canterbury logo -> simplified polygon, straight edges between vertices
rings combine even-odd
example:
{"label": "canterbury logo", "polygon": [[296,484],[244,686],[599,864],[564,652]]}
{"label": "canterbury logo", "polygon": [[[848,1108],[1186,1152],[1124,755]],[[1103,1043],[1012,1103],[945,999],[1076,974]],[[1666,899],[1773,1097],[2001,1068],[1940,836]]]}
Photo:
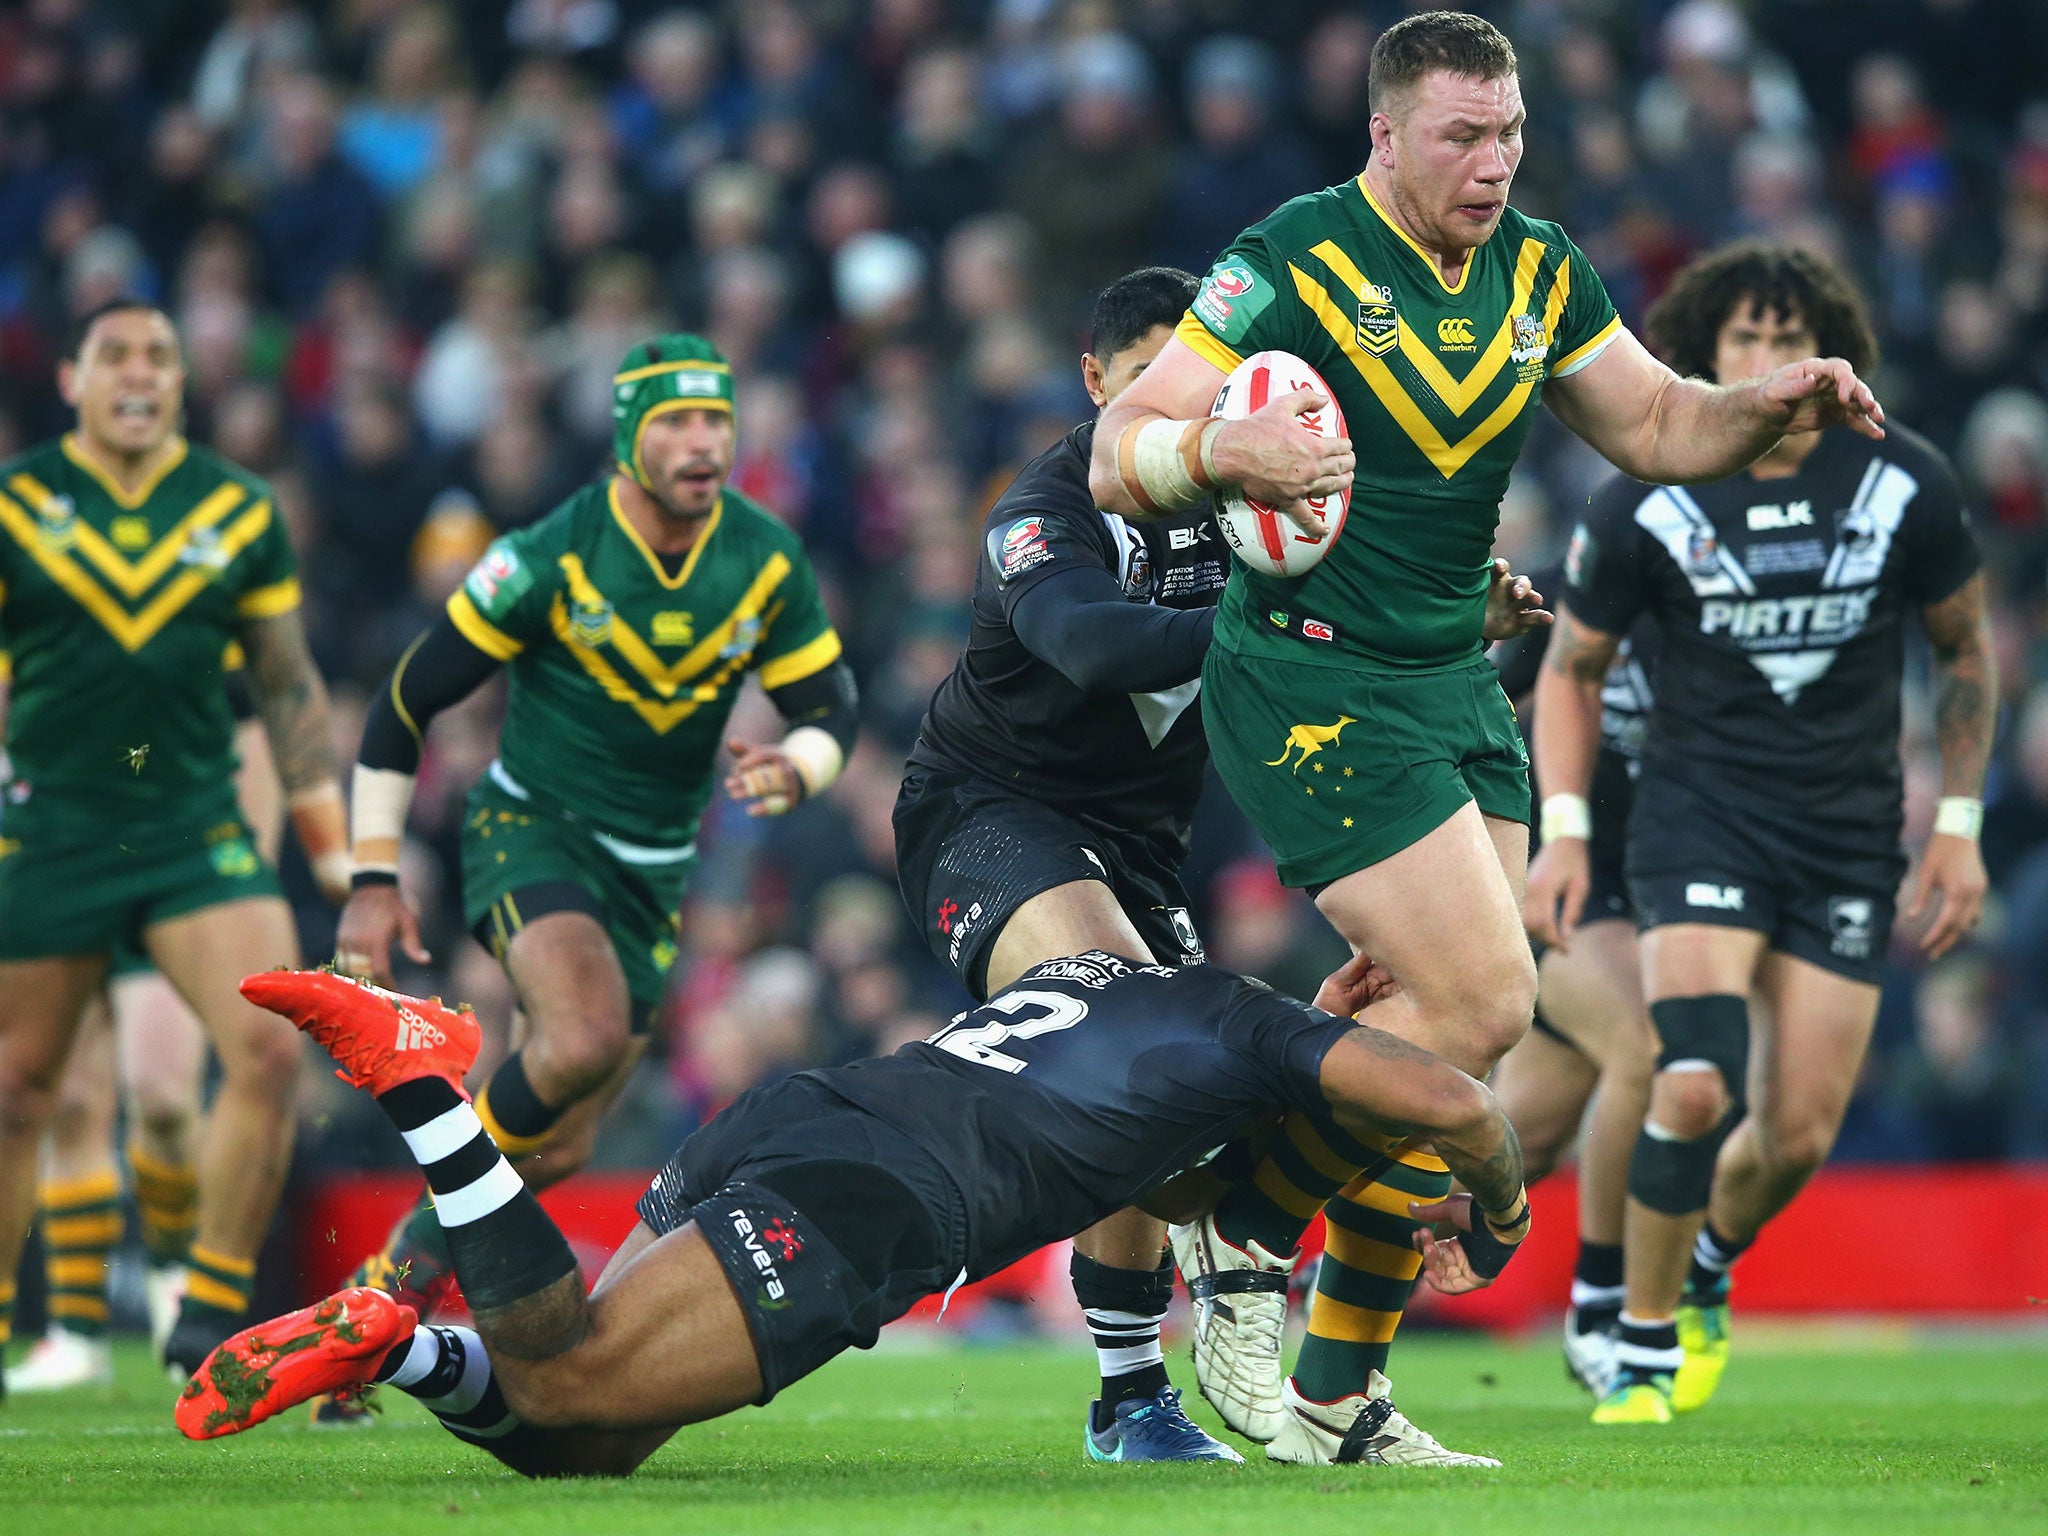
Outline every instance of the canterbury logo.
{"label": "canterbury logo", "polygon": [[446,1043],[445,1033],[438,1027],[406,1008],[400,1006],[396,1048],[402,1051],[420,1050],[438,1047]]}
{"label": "canterbury logo", "polygon": [[1287,763],[1290,754],[1299,749],[1299,756],[1294,759],[1291,770],[1297,774],[1301,765],[1328,745],[1341,745],[1341,732],[1344,727],[1355,722],[1353,717],[1341,716],[1331,725],[1296,724],[1290,727],[1282,753],[1275,759],[1267,761],[1266,766],[1279,766]]}
{"label": "canterbury logo", "polygon": [[1437,325],[1437,335],[1440,343],[1446,346],[1468,347],[1477,345],[1470,318],[1458,317],[1440,319]]}

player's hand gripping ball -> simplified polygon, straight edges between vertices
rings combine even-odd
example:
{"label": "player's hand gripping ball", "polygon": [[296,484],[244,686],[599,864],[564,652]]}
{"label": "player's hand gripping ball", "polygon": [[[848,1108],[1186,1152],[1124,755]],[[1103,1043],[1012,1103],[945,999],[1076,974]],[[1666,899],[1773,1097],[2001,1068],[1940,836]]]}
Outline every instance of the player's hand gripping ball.
{"label": "player's hand gripping ball", "polygon": [[[1309,500],[1306,505],[1322,519],[1326,529],[1320,537],[1305,534],[1278,508],[1247,498],[1239,488],[1225,486],[1215,496],[1215,518],[1226,543],[1250,568],[1269,575],[1291,578],[1303,575],[1323,559],[1342,531],[1351,495],[1350,489]],[[1302,389],[1312,390],[1328,403],[1297,415],[1300,427],[1327,440],[1348,436],[1344,416],[1329,387],[1314,368],[1296,355],[1269,349],[1247,356],[1229,375],[1216,397],[1212,414],[1230,421],[1250,416],[1273,400]]]}

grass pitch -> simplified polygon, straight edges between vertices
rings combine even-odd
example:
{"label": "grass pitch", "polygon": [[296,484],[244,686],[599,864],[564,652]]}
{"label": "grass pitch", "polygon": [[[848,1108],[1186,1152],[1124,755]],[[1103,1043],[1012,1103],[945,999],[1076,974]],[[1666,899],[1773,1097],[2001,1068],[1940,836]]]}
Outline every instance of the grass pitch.
{"label": "grass pitch", "polygon": [[1875,1533],[2048,1532],[2048,1332],[1971,1337],[1876,1333],[1815,1347],[1738,1333],[1736,1358],[1716,1403],[1667,1430],[1594,1430],[1548,1339],[1515,1345],[1415,1337],[1395,1351],[1401,1404],[1449,1445],[1500,1455],[1501,1472],[1091,1465],[1080,1453],[1080,1415],[1092,1381],[1092,1359],[1070,1348],[892,1348],[844,1359],[762,1409],[684,1432],[632,1480],[527,1484],[448,1436],[398,1393],[376,1429],[314,1432],[297,1413],[242,1437],[193,1446],[170,1426],[171,1394],[136,1345],[123,1349],[116,1387],[0,1405],[0,1533],[357,1536],[472,1529],[500,1536],[627,1536],[631,1533],[946,1533],[959,1536],[1242,1532],[1562,1533],[1570,1536],[1836,1532]]}

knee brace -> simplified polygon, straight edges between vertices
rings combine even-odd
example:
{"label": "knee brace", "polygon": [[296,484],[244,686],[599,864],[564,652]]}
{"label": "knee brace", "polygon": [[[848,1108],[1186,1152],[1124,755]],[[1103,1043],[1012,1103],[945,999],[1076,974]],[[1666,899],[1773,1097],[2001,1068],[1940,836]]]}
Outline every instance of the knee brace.
{"label": "knee brace", "polygon": [[1747,1004],[1742,997],[1723,994],[1664,1000],[1650,1007],[1661,1045],[1656,1064],[1660,1071],[1682,1066],[1711,1065],[1721,1076],[1731,1103],[1715,1128],[1705,1136],[1683,1141],[1646,1123],[1631,1157],[1628,1193],[1648,1208],[1674,1217],[1701,1210],[1708,1204],[1718,1150],[1744,1112],[1748,1040]]}
{"label": "knee brace", "polygon": [[1729,1127],[1740,1118],[1746,1106],[1746,1073],[1749,1050],[1749,1019],[1746,999],[1728,993],[1663,1000],[1649,1007],[1661,1046],[1655,1063],[1659,1071],[1705,1064],[1719,1071],[1732,1105],[1722,1124]]}

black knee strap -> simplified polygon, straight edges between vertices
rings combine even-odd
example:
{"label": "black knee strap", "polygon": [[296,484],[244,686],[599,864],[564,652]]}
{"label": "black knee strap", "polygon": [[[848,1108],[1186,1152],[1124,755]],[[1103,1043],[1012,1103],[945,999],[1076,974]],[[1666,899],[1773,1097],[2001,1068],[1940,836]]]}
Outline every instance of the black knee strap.
{"label": "black knee strap", "polygon": [[1749,1017],[1746,999],[1730,994],[1709,995],[1668,999],[1651,1004],[1650,1013],[1661,1043],[1656,1065],[1660,1071],[1683,1065],[1703,1063],[1719,1071],[1732,1105],[1726,1124],[1740,1117],[1745,1101],[1746,1070],[1749,1052]]}
{"label": "black knee strap", "polygon": [[1155,1270],[1144,1271],[1108,1266],[1076,1252],[1071,1256],[1070,1275],[1076,1300],[1084,1309],[1127,1312],[1143,1316],[1161,1316],[1169,1307],[1173,1292],[1173,1263],[1169,1257]]}

